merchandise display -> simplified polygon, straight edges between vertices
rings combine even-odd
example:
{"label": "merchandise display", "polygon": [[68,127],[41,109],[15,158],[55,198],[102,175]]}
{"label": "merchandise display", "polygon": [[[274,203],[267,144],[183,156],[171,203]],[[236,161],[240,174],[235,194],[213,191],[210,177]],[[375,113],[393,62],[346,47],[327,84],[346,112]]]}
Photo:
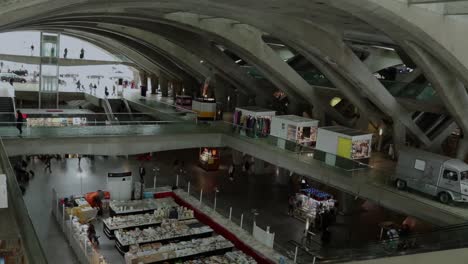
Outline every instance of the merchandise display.
{"label": "merchandise display", "polygon": [[179,221],[174,219],[166,219],[162,221],[160,226],[156,227],[151,227],[141,230],[138,228],[127,231],[121,230],[115,231],[116,243],[117,248],[122,252],[128,251],[128,245],[139,244],[157,242],[163,243],[169,242],[175,239],[180,240],[209,236],[213,233],[213,229],[208,226],[202,225],[196,219]]}
{"label": "merchandise display", "polygon": [[190,260],[183,262],[185,264],[255,264],[257,263],[252,257],[248,256],[242,252],[240,251],[231,251],[233,252],[228,252],[223,255],[217,255],[200,259]]}
{"label": "merchandise display", "polygon": [[176,105],[183,106],[185,109],[185,107],[190,108],[192,105],[192,98],[191,96],[183,95],[177,95],[176,98]]}
{"label": "merchandise display", "polygon": [[[156,209],[153,213],[130,215],[116,216],[104,219],[103,222],[104,227],[103,228],[104,232],[111,240],[114,236],[114,231],[121,229],[129,229],[137,227],[148,227],[155,226],[161,224],[164,220],[169,218],[171,208],[167,207],[168,208],[160,208]],[[188,209],[184,207],[177,207],[178,216],[178,220],[186,220],[194,218],[194,214],[193,210]]]}
{"label": "merchandise display", "polygon": [[308,146],[314,145],[317,139],[317,133],[319,121],[299,116],[291,115],[284,115],[282,116],[275,116],[272,118],[271,131],[271,135],[283,139],[296,142],[296,143]]}
{"label": "merchandise display", "polygon": [[55,127],[76,126],[86,126],[87,124],[87,118],[85,117],[65,117],[43,118],[32,118],[30,117],[26,119],[26,123],[28,127]]}
{"label": "merchandise display", "polygon": [[295,215],[306,220],[308,218],[313,221],[320,212],[328,211],[332,210],[335,206],[335,201],[331,195],[329,194],[313,188],[310,188],[301,190],[302,193],[297,193],[295,197],[296,205],[297,205]]}
{"label": "merchandise display", "polygon": [[98,213],[98,209],[96,208],[91,207],[91,206],[84,197],[78,197],[73,200],[74,202],[77,206],[67,208],[67,213],[73,216],[77,217],[78,221],[83,224],[95,219]]}
{"label": "merchandise display", "polygon": [[160,208],[178,207],[172,198],[163,198],[161,199],[147,199],[139,200],[123,201],[119,201],[111,200],[109,206],[111,211],[111,215],[134,214],[151,212]]}
{"label": "merchandise display", "polygon": [[129,252],[125,254],[125,260],[126,264],[153,263],[168,261],[172,262],[188,260],[192,258],[223,254],[231,250],[235,246],[229,241],[221,236],[214,236],[200,239],[194,239],[190,241],[185,241],[163,245],[156,243],[153,245],[136,246],[131,246]]}
{"label": "merchandise display", "polygon": [[[82,246],[81,250],[85,250],[84,244],[86,244],[86,248],[91,249],[92,245],[87,236],[88,225],[85,224],[81,224],[76,217],[72,217],[71,222],[72,220],[71,228],[72,226],[73,237],[74,237],[78,240],[80,245]],[[106,264],[108,263],[104,258],[103,256],[99,254],[96,250],[94,250],[93,259],[88,259],[91,261],[90,264]]]}
{"label": "merchandise display", "polygon": [[200,166],[206,170],[218,170],[220,163],[220,157],[219,150],[216,148],[201,148],[200,151],[199,162]]}
{"label": "merchandise display", "polygon": [[346,169],[353,169],[360,168],[363,164],[367,164],[371,155],[372,134],[349,128],[338,126],[334,126],[330,127],[323,127],[318,129],[316,149],[314,154],[314,158],[325,162],[329,165],[340,167]]}
{"label": "merchandise display", "polygon": [[254,106],[246,107],[236,108],[233,116],[233,123],[239,128],[243,128],[239,131],[251,137],[265,137],[270,134],[271,126],[271,120],[273,116],[277,113],[274,111]]}

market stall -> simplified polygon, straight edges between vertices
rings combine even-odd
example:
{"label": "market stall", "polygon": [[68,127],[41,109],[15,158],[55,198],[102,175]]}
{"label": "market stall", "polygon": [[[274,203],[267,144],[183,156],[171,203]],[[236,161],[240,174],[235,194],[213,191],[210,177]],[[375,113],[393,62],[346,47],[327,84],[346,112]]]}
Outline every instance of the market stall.
{"label": "market stall", "polygon": [[362,167],[364,164],[368,164],[371,154],[372,134],[349,128],[338,126],[334,126],[330,127],[323,127],[318,129],[317,143],[314,158],[322,161],[328,164],[328,165],[340,167],[346,169],[353,169]]}
{"label": "market stall", "polygon": [[[222,236],[215,236],[211,237],[201,238],[182,242],[165,245],[158,243],[147,244],[142,246],[140,245],[136,245],[131,247],[129,252],[125,254],[125,264],[142,263],[179,263],[183,261],[187,261],[204,257],[208,257],[216,255],[221,255],[231,251],[234,247],[233,244]],[[249,263],[256,263],[250,258],[245,258],[249,260]],[[240,263],[238,262],[228,262],[231,263]]]}
{"label": "market stall", "polygon": [[296,205],[295,216],[303,220],[309,220],[310,222],[314,221],[317,216],[322,213],[327,212],[334,210],[335,204],[335,200],[333,200],[333,196],[327,193],[314,188],[308,188],[306,189],[302,189],[295,197]]}
{"label": "market stall", "polygon": [[197,115],[198,119],[211,120],[216,120],[216,116],[217,106],[216,102],[214,98],[198,98],[192,101],[192,110],[197,113]]}
{"label": "market stall", "polygon": [[198,220],[194,219],[186,220],[166,219],[157,227],[151,227],[141,230],[138,228],[126,231],[122,230],[115,231],[116,247],[120,253],[124,254],[129,251],[131,245],[142,245],[155,243],[166,244],[176,241],[188,241],[199,238],[209,237],[213,234],[213,230],[211,227],[201,224]]}
{"label": "market stall", "polygon": [[[132,215],[126,215],[110,217],[103,220],[103,230],[106,235],[109,239],[116,238],[114,234],[116,230],[128,230],[138,228],[142,229],[146,228],[159,226],[163,221],[169,219],[171,207],[167,207],[165,208],[160,208],[156,209],[153,213],[138,214]],[[194,217],[193,211],[184,207],[177,206],[178,220],[186,220],[193,219]]]}
{"label": "market stall", "polygon": [[176,98],[176,105],[181,107],[190,109],[192,106],[192,97],[187,95],[177,95]]}
{"label": "market stall", "polygon": [[289,143],[297,144],[307,146],[311,146],[315,145],[317,137],[317,133],[319,121],[317,120],[307,118],[294,115],[284,115],[280,116],[276,116],[272,117],[271,128],[271,135],[278,138],[277,143],[278,147],[285,148],[289,149],[287,145]]}
{"label": "market stall", "polygon": [[265,109],[260,107],[254,106],[249,106],[245,107],[236,107],[233,117],[233,122],[239,130],[241,134],[246,135],[252,137],[265,137],[270,134],[272,117],[276,115],[276,111]]}
{"label": "market stall", "polygon": [[138,200],[120,201],[112,200],[109,205],[110,211],[110,216],[121,215],[138,214],[153,213],[153,211],[162,208],[176,207],[177,205],[172,198],[163,198],[159,199],[148,199]]}
{"label": "market stall", "polygon": [[200,148],[199,163],[200,167],[208,171],[214,171],[219,169],[220,161],[220,156],[219,149],[215,148],[210,148],[206,147],[204,148]]}

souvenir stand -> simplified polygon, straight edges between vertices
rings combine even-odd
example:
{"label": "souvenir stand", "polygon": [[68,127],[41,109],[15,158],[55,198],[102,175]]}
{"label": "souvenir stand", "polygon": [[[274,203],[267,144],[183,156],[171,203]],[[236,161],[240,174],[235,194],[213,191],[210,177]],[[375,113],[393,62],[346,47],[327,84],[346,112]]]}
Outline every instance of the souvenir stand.
{"label": "souvenir stand", "polygon": [[260,107],[254,106],[249,106],[245,107],[236,107],[233,118],[233,123],[238,126],[241,134],[246,135],[250,137],[267,137],[270,133],[271,125],[271,121],[272,117],[276,115],[276,111],[265,109]]}
{"label": "souvenir stand", "polygon": [[334,126],[330,127],[323,127],[318,129],[318,134],[316,148],[314,158],[322,161],[328,164],[328,165],[340,167],[346,169],[354,169],[362,167],[368,164],[371,154],[372,134],[349,128],[338,126]]}
{"label": "souvenir stand", "polygon": [[198,119],[211,120],[216,120],[216,116],[217,106],[216,102],[214,98],[198,98],[192,101],[192,110],[197,113],[197,115]]}
{"label": "souvenir stand", "polygon": [[280,116],[273,116],[271,124],[271,135],[278,138],[277,143],[278,147],[285,149],[290,149],[289,144],[294,144],[290,147],[295,147],[296,144],[307,146],[313,146],[316,142],[318,125],[319,121],[317,120],[307,118],[294,115],[284,115]]}
{"label": "souvenir stand", "polygon": [[192,104],[192,97],[187,95],[177,95],[176,98],[176,105],[180,106],[184,108],[191,108]]}
{"label": "souvenir stand", "polygon": [[308,188],[306,189],[302,189],[299,194],[298,192],[295,197],[296,205],[295,216],[302,220],[306,220],[313,221],[319,213],[322,213],[326,211],[331,211],[335,206],[335,202],[333,199],[332,195],[314,188]]}
{"label": "souvenir stand", "polygon": [[219,149],[215,148],[210,148],[206,147],[204,148],[200,148],[199,165],[204,169],[208,171],[214,171],[219,169],[220,161],[220,156]]}

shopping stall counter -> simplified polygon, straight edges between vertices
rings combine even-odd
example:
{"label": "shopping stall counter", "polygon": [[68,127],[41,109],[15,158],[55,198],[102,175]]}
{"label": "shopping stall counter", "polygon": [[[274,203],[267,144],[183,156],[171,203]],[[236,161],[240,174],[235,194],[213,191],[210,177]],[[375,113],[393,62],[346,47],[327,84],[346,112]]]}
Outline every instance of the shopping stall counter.
{"label": "shopping stall counter", "polygon": [[172,198],[165,198],[163,199],[156,199],[158,200],[152,199],[137,200],[127,201],[111,201],[109,205],[110,211],[110,216],[121,215],[140,214],[151,213],[155,210],[160,208],[164,208],[177,207],[177,205]]}
{"label": "shopping stall counter", "polygon": [[188,229],[177,234],[161,234],[160,236],[153,238],[144,238],[140,237],[132,242],[126,242],[123,240],[121,230],[115,232],[115,245],[118,251],[123,255],[129,251],[131,245],[137,244],[141,246],[142,245],[154,243],[168,244],[169,243],[183,241],[187,241],[199,238],[212,237],[214,230],[208,226],[203,225],[197,220],[193,219],[191,220],[178,221],[182,224],[188,226]]}
{"label": "shopping stall counter", "polygon": [[333,200],[333,196],[327,193],[314,188],[308,188],[306,189],[302,189],[301,193],[297,193],[295,198],[298,206],[296,207],[294,212],[294,216],[299,219],[305,221],[308,219],[311,221],[315,220],[318,214],[323,212],[332,210],[335,205],[335,200]]}
{"label": "shopping stall counter", "polygon": [[234,246],[232,243],[221,236],[214,236],[216,237],[203,238],[185,242],[181,242],[164,246],[160,245],[155,245],[151,249],[151,245],[147,251],[144,250],[139,252],[130,252],[125,254],[125,264],[138,264],[142,263],[146,264],[163,263],[181,263],[190,260],[200,258],[204,258],[217,255],[222,255],[233,250]]}
{"label": "shopping stall counter", "polygon": [[[104,234],[106,234],[107,238],[111,239],[111,240],[115,238],[115,231],[118,230],[128,230],[137,228],[137,227],[141,229],[145,229],[149,227],[156,227],[160,225],[163,221],[167,219],[168,218],[164,218],[156,219],[156,218],[149,221],[150,222],[140,223],[131,223],[120,225],[113,225],[109,224],[109,223],[108,219],[104,219],[102,222]],[[191,217],[179,218],[178,220],[182,222],[194,219],[192,215]]]}

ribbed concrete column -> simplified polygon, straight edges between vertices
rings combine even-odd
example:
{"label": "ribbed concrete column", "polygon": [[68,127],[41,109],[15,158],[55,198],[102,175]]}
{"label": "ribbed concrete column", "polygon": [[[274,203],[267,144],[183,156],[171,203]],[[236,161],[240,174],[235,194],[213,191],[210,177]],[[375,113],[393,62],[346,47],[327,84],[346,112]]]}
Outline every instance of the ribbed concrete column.
{"label": "ribbed concrete column", "polygon": [[157,90],[159,86],[159,80],[158,76],[157,76],[153,74],[150,78],[151,78],[151,92],[152,94],[156,94],[157,92]]}
{"label": "ribbed concrete column", "polygon": [[463,160],[467,159],[468,151],[468,137],[466,134],[463,139],[460,139],[458,146],[457,154],[457,158],[461,160]]}
{"label": "ribbed concrete column", "polygon": [[139,75],[141,83],[141,87],[142,86],[148,87],[148,75],[146,71],[139,71]]}
{"label": "ribbed concrete column", "polygon": [[406,144],[406,128],[404,124],[400,122],[394,120],[393,127],[393,141],[394,143],[395,159],[396,157],[397,159],[400,148]]}
{"label": "ribbed concrete column", "polygon": [[167,97],[169,96],[168,89],[168,78],[164,74],[160,74],[159,79],[159,83],[161,91],[162,97]]}

